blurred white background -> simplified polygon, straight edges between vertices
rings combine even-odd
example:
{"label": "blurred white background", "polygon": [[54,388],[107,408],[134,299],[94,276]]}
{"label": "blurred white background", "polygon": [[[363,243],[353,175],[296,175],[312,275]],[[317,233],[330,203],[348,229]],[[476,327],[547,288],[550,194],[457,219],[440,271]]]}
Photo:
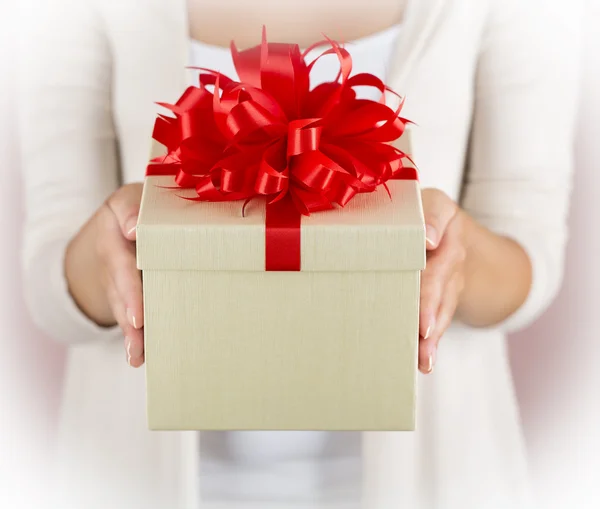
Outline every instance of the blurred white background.
{"label": "blurred white background", "polygon": [[[576,147],[576,171],[571,213],[571,239],[568,249],[564,286],[557,300],[538,323],[510,339],[512,364],[530,456],[531,469],[537,487],[541,508],[562,508],[567,507],[600,508],[600,338],[600,201],[600,32],[597,28],[600,21],[600,0],[589,0],[584,28],[586,36],[578,140]],[[560,122],[560,106],[555,119]]]}
{"label": "blurred white background", "polygon": [[[581,113],[577,151],[577,170],[571,220],[572,230],[564,287],[556,303],[535,326],[511,338],[511,354],[516,384],[530,456],[531,469],[541,508],[552,509],[570,506],[583,509],[600,507],[600,395],[600,231],[600,163],[600,33],[596,28],[600,18],[600,0],[589,0],[586,33],[587,41],[581,102]],[[22,299],[19,268],[20,229],[23,213],[20,192],[20,173],[15,132],[14,75],[14,33],[19,27],[10,11],[19,0],[0,0],[0,508],[43,508],[45,460],[52,444],[60,392],[64,352],[61,347],[48,341],[29,321]],[[555,118],[560,121],[559,107]]]}
{"label": "blurred white background", "polygon": [[15,121],[16,114],[14,101],[15,35],[18,28],[13,8],[18,0],[0,0],[0,509],[18,509],[45,508],[44,474],[48,466],[45,461],[50,450],[60,397],[60,392],[63,361],[63,349],[45,338],[32,324],[28,316],[22,299],[19,256],[21,237],[21,224],[23,216]]}

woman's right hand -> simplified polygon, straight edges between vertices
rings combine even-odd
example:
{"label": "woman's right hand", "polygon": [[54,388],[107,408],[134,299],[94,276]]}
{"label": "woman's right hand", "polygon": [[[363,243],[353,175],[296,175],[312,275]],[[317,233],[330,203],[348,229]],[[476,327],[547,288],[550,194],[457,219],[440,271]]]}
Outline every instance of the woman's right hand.
{"label": "woman's right hand", "polygon": [[120,188],[110,196],[68,245],[65,260],[65,272],[71,294],[78,306],[89,318],[99,325],[109,327],[118,324],[122,330],[125,338],[126,359],[132,367],[139,367],[144,363],[143,312],[142,278],[136,264],[136,228],[142,192],[142,184],[132,184]]}

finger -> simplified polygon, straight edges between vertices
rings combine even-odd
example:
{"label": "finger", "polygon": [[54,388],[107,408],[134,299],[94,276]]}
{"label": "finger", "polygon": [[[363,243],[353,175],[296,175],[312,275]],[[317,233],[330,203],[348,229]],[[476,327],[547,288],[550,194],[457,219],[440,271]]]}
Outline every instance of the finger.
{"label": "finger", "polygon": [[429,374],[433,371],[434,363],[434,359],[431,353],[430,341],[420,337],[419,340],[418,363],[418,368],[421,373],[425,374]]}
{"label": "finger", "polygon": [[436,321],[437,324],[435,332],[430,335],[427,339],[423,338],[419,344],[419,369],[426,374],[431,372],[435,365],[437,358],[437,351],[440,339],[451,324],[453,318],[458,304],[459,296],[464,285],[464,279],[461,272],[455,272],[445,288],[443,298],[438,309]]}
{"label": "finger", "polygon": [[119,294],[113,283],[107,288],[107,293],[112,310],[116,320],[123,332],[124,338],[124,344],[126,355],[126,359],[129,365],[133,367],[140,367],[144,362],[144,346],[143,331],[133,328],[129,323],[125,312],[124,311],[125,307],[122,302]]}
{"label": "finger", "polygon": [[128,323],[135,329],[141,329],[144,325],[143,295],[141,271],[137,270],[137,265],[134,245],[130,242],[122,238],[115,239],[115,244],[111,249],[107,258],[110,273],[117,291],[123,304],[127,318]]}
{"label": "finger", "polygon": [[431,339],[435,344],[436,349],[444,333],[450,326],[455,315],[458,304],[460,294],[464,286],[464,279],[461,272],[457,272],[448,284],[446,293],[440,307],[437,320],[439,327],[436,333],[432,337]]}
{"label": "finger", "polygon": [[449,278],[453,267],[450,260],[443,256],[442,250],[436,252],[436,257],[428,257],[427,268],[422,272],[421,279],[419,317],[419,335],[426,339],[429,338],[436,326],[437,311],[439,307],[444,286]]}
{"label": "finger", "polygon": [[135,330],[133,333],[125,338],[125,346],[127,361],[131,367],[137,368],[140,367],[144,364],[145,360],[144,344],[143,331]]}
{"label": "finger", "polygon": [[[114,283],[119,293],[129,322],[134,329],[141,329],[144,323],[141,273],[137,270],[135,247],[134,243],[123,236],[123,228],[119,223],[127,224],[127,217],[137,219],[137,212],[140,206],[135,204],[136,198],[130,198],[134,195],[139,195],[141,188],[136,190],[135,185],[124,188],[120,198],[110,199],[104,208],[106,213],[102,214],[103,234],[98,249]],[[120,213],[121,219],[116,216]],[[122,191],[120,189],[115,196]]]}
{"label": "finger", "polygon": [[448,282],[456,270],[457,265],[463,261],[463,250],[459,239],[452,234],[454,228],[450,224],[444,237],[436,250],[428,253],[426,267],[421,276],[420,308],[419,313],[419,333],[424,339],[428,339],[437,327],[437,315],[444,291]]}
{"label": "finger", "polygon": [[114,214],[117,220],[120,229],[124,238],[131,241],[136,240],[136,230],[142,193],[142,184],[130,184],[121,188],[110,197],[107,204]]}
{"label": "finger", "polygon": [[444,236],[447,228],[458,210],[456,203],[443,192],[437,189],[430,188],[422,190],[422,198],[426,232],[427,249],[432,250],[438,247]]}

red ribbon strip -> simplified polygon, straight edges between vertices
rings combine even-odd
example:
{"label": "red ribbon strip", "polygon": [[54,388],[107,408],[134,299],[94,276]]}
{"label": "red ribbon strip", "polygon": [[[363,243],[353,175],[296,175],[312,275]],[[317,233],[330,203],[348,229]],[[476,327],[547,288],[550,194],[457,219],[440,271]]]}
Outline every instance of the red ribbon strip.
{"label": "red ribbon strip", "polygon": [[266,208],[265,255],[265,270],[270,271],[301,271],[301,217],[290,198],[287,197],[274,203],[268,204]]}
{"label": "red ribbon strip", "polygon": [[[384,103],[385,91],[393,92],[376,76],[364,73],[351,76],[352,62],[349,52],[331,39],[315,44],[302,54],[297,44],[267,43],[264,29],[262,44],[239,53],[233,42],[231,50],[240,83],[212,70],[200,68],[199,87],[189,87],[175,105],[159,103],[173,113],[174,117],[160,115],[156,120],[153,137],[167,148],[167,155],[152,160],[147,169],[147,175],[173,175],[178,188],[196,189],[195,201],[217,201],[250,200],[261,195],[267,198],[266,235],[266,270],[300,271],[300,216],[345,205],[358,193],[371,192],[391,179],[417,179],[416,169],[402,163],[409,157],[389,143],[400,137],[409,121],[399,116],[403,103],[395,111]],[[321,84],[311,90],[309,84],[310,73],[317,59],[329,54],[336,55],[341,67],[336,81]],[[356,98],[356,86],[376,87],[383,95],[380,102]],[[305,63],[306,53],[323,44],[330,46],[310,64]]]}

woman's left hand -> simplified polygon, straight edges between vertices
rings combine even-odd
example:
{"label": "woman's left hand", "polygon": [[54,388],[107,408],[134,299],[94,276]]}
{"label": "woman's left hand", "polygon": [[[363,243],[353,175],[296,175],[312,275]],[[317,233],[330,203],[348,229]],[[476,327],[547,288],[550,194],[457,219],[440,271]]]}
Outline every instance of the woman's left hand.
{"label": "woman's left hand", "polygon": [[440,190],[431,188],[422,190],[422,197],[426,227],[427,263],[421,279],[420,316],[419,332],[420,336],[419,357],[419,370],[426,374],[431,372],[435,364],[438,344],[443,334],[450,325],[458,305],[460,296],[465,284],[465,264],[467,253],[465,238],[465,224],[467,216],[453,200]]}

